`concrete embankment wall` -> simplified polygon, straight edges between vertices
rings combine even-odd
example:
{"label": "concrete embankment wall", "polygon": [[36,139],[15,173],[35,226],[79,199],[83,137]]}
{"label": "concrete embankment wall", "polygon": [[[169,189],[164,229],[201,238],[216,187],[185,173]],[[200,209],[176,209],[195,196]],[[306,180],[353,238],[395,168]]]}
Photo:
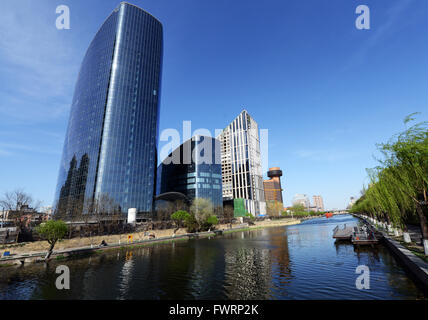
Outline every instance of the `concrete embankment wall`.
{"label": "concrete embankment wall", "polygon": [[406,267],[420,282],[423,287],[425,292],[428,292],[428,264],[415,255],[409,250],[403,246],[398,242],[388,237],[384,237],[385,243],[388,248],[395,254]]}

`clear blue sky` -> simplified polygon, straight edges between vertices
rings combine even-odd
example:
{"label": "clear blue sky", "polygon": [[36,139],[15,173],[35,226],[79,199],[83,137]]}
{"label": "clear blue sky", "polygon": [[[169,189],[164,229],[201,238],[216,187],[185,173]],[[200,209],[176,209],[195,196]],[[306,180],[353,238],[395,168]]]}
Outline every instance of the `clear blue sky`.
{"label": "clear blue sky", "polygon": [[[402,119],[412,112],[421,111],[420,120],[427,120],[428,82],[428,2],[424,0],[391,0],[387,1],[361,0],[268,0],[264,1],[242,0],[136,0],[131,2],[150,12],[162,22],[164,27],[164,61],[160,129],[171,128],[181,129],[183,120],[192,120],[192,129],[203,128],[211,129],[223,128],[245,107],[263,129],[269,129],[269,166],[280,166],[285,174],[283,182],[285,202],[289,205],[294,193],[321,194],[328,209],[346,207],[350,196],[358,196],[366,177],[365,168],[374,166],[375,143],[383,141],[403,129]],[[20,187],[49,206],[53,200],[62,149],[74,87],[81,61],[91,40],[102,23],[119,2],[114,0],[16,0],[0,2],[0,193]],[[355,8],[362,3],[371,8],[371,29],[363,31],[355,28]],[[55,25],[57,5],[67,4],[71,11],[71,30],[57,30]]]}

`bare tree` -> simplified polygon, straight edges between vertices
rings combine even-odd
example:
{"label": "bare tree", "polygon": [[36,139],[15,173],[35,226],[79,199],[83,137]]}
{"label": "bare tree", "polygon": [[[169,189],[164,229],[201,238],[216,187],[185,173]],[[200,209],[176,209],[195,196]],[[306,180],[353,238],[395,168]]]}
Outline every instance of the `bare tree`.
{"label": "bare tree", "polygon": [[228,223],[230,228],[232,228],[232,222],[234,218],[234,209],[232,205],[226,205],[223,210],[224,214],[224,218],[226,223]]}
{"label": "bare tree", "polygon": [[16,239],[16,243],[18,240],[18,238],[23,229],[27,226],[28,222],[28,215],[37,211],[40,207],[42,201],[34,201],[32,196],[25,192],[21,187],[12,191],[5,192],[3,196],[0,201],[0,205],[9,212],[9,217],[13,219],[15,226],[17,230]]}
{"label": "bare tree", "polygon": [[208,218],[214,214],[213,204],[212,203],[209,199],[203,198],[194,198],[190,207],[190,211],[194,218],[195,218],[195,223],[196,221],[198,231],[201,229],[202,225],[206,222]]}
{"label": "bare tree", "polygon": [[12,211],[19,211],[24,208],[28,207],[32,207],[37,210],[39,205],[40,207],[40,202],[34,202],[32,197],[28,194],[23,191],[23,189],[17,189],[10,192],[5,192],[1,200],[0,201],[0,205],[7,210]]}
{"label": "bare tree", "polygon": [[171,220],[171,216],[174,212],[182,210],[186,211],[190,210],[188,205],[185,201],[181,200],[176,200],[174,201],[158,201],[156,205],[156,210],[155,208],[156,213],[155,218],[159,221],[169,221]]}

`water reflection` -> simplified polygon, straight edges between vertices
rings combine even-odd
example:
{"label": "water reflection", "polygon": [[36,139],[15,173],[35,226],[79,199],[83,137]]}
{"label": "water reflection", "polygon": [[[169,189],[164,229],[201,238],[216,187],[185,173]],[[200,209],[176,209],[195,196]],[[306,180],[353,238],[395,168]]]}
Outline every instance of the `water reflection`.
{"label": "water reflection", "polygon": [[[348,216],[329,219],[317,219],[293,226],[241,232],[208,239],[181,241],[131,249],[124,249],[66,262],[71,271],[71,291],[58,291],[55,287],[57,261],[46,266],[42,265],[3,269],[0,275],[0,299],[7,299],[409,299],[424,298],[422,293],[390,254],[383,246],[354,248],[349,242],[335,242],[332,238],[332,230],[338,223],[357,223],[354,218]],[[371,289],[366,291],[355,289],[355,269],[361,263],[370,267]]]}
{"label": "water reflection", "polygon": [[119,290],[120,294],[119,299],[126,299],[127,294],[128,294],[132,279],[134,268],[133,252],[131,251],[126,251],[125,263],[124,263],[121,271],[120,278]]}

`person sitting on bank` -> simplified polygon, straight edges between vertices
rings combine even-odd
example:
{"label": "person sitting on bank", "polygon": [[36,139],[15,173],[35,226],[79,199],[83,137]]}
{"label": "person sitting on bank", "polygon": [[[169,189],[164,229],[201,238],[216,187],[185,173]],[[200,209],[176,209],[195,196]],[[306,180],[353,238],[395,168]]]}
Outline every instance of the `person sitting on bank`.
{"label": "person sitting on bank", "polygon": [[102,240],[101,244],[99,245],[102,246],[107,246],[107,242],[106,244],[105,240]]}

